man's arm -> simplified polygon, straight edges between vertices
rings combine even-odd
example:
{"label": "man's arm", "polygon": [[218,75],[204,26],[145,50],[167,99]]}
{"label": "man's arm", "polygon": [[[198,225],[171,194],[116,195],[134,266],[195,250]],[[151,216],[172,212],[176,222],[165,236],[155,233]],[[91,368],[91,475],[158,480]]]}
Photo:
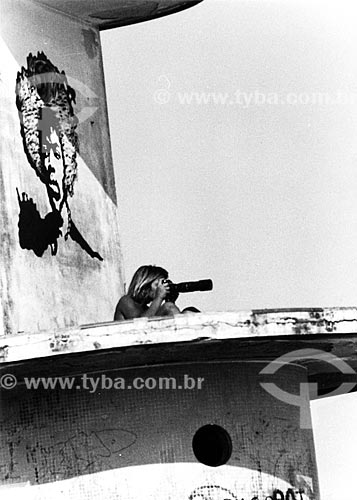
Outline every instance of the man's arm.
{"label": "man's arm", "polygon": [[163,301],[162,294],[155,297],[151,303],[149,308],[144,309],[133,300],[130,296],[126,295],[121,298],[118,303],[116,308],[114,317],[114,321],[119,321],[125,319],[131,319],[141,317],[151,317],[155,316],[159,309]]}

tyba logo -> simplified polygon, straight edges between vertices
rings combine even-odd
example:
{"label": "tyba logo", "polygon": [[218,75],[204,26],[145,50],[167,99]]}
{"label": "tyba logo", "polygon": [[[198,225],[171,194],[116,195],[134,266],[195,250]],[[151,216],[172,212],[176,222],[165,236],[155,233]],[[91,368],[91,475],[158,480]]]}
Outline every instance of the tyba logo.
{"label": "tyba logo", "polygon": [[[284,365],[296,363],[308,359],[327,363],[333,366],[343,374],[350,375],[356,375],[356,371],[343,360],[333,354],[317,349],[300,349],[285,354],[277,358],[260,371],[260,375],[273,375]],[[277,399],[290,405],[300,407],[300,428],[311,428],[311,421],[309,403],[311,398],[315,399],[319,398],[318,393],[318,384],[314,382],[300,383],[300,394],[295,394],[289,393],[281,389],[275,383],[261,382],[259,383],[266,391]],[[335,389],[329,393],[324,395],[332,396],[346,394],[356,386],[357,382],[343,382]]]}

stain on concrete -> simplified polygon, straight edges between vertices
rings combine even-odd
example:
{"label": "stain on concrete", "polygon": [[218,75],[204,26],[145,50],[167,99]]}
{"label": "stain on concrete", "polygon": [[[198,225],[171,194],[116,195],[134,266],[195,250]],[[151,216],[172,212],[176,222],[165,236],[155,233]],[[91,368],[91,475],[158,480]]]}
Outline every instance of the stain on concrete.
{"label": "stain on concrete", "polygon": [[129,5],[125,6],[121,5],[120,10],[118,8],[105,10],[106,11],[100,11],[89,14],[89,17],[103,21],[112,20],[117,21],[120,14],[120,19],[121,23],[129,23],[133,22],[138,19],[142,18],[151,17],[157,13],[158,7],[158,1],[141,1],[139,5]]}
{"label": "stain on concrete", "polygon": [[99,43],[96,32],[94,30],[90,29],[82,29],[83,42],[85,50],[89,58],[92,59],[98,55]]}

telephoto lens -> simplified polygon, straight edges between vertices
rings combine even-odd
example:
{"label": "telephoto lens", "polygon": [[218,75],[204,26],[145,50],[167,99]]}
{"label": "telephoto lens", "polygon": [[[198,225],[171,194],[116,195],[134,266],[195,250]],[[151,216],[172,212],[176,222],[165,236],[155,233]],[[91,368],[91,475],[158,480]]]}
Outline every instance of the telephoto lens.
{"label": "telephoto lens", "polygon": [[213,283],[211,279],[204,279],[204,280],[184,282],[179,283],[170,285],[170,288],[177,293],[185,293],[201,291],[209,291],[213,289]]}

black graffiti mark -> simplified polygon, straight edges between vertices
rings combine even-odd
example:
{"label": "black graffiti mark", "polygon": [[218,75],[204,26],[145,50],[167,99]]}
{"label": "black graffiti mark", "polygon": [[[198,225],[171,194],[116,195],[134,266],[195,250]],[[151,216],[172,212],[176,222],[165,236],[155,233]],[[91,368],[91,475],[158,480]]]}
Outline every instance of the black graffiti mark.
{"label": "black graffiti mark", "polygon": [[189,500],[193,500],[196,498],[200,498],[204,500],[211,500],[214,498],[221,500],[239,500],[237,496],[228,489],[222,487],[218,485],[208,485],[199,487],[193,491],[189,497]]}
{"label": "black graffiti mark", "polygon": [[97,252],[93,251],[93,250],[86,241],[78,230],[76,226],[72,221],[69,231],[68,235],[66,235],[65,239],[69,237],[74,241],[80,245],[82,249],[86,251],[92,258],[96,258],[101,261],[103,261],[103,259],[101,255]]}
{"label": "black graffiti mark", "polygon": [[[228,489],[217,485],[208,485],[199,487],[194,490],[189,497],[189,500],[193,500],[196,498],[200,498],[203,500],[239,500],[236,495]],[[303,496],[304,491],[301,489],[295,491],[291,488],[288,488],[285,494],[281,490],[277,489],[273,491],[272,495],[266,496],[264,500],[303,500]],[[250,499],[253,500],[260,500],[258,496],[255,496]],[[299,498],[295,497],[298,493]],[[240,500],[244,500],[243,498]]]}
{"label": "black graffiti mark", "polygon": [[[36,256],[41,257],[49,246],[51,250],[51,255],[56,255],[58,247],[58,239],[62,234],[63,219],[60,213],[56,210],[50,211],[43,219],[31,197],[30,199],[27,194],[23,192],[21,197],[17,189],[17,196],[20,209],[18,226],[19,230],[19,242],[22,249],[33,250]],[[93,250],[72,221],[68,234],[65,237],[65,241],[69,237],[78,244],[93,258],[103,261],[102,256]]]}
{"label": "black graffiti mark", "polygon": [[27,447],[27,460],[34,472],[36,484],[40,484],[49,480],[66,479],[79,475],[101,471],[108,467],[108,460],[110,465],[117,465],[117,456],[121,454],[126,450],[133,446],[137,439],[137,435],[133,432],[128,430],[117,428],[112,428],[87,432],[83,431],[76,432],[67,439],[63,441],[58,442],[51,446],[46,447],[37,443],[33,448]]}
{"label": "black graffiti mark", "polygon": [[[286,493],[285,498],[285,500],[296,500],[296,497],[294,491],[290,488],[289,488]],[[300,497],[302,496],[300,491],[299,490],[300,496]]]}
{"label": "black graffiti mark", "polygon": [[273,493],[273,500],[284,500],[284,493],[280,490],[276,489]]}
{"label": "black graffiti mark", "polygon": [[[274,490],[273,494],[274,495],[265,497],[265,500],[303,500],[302,493],[303,495],[304,491],[300,489],[299,490],[295,492],[292,488],[288,488],[285,494],[282,491],[278,489]],[[298,493],[301,499],[297,499],[295,493]]]}
{"label": "black graffiti mark", "polygon": [[52,256],[57,253],[57,239],[62,235],[61,228],[63,224],[63,220],[61,215],[57,210],[50,212],[43,218],[41,216],[33,199],[28,197],[26,193],[19,194],[17,189],[18,204],[20,208],[18,225],[19,231],[19,242],[22,249],[34,250],[35,256],[42,257],[46,249],[50,247]]}
{"label": "black graffiti mark", "polygon": [[103,458],[110,458],[112,455],[120,453],[132,446],[136,441],[137,437],[133,432],[120,429],[108,429],[100,431],[93,431],[89,433],[82,431],[77,433],[64,442],[56,444],[53,448],[59,453],[60,459],[59,467],[56,474],[67,477],[72,470],[71,464],[75,466],[78,473],[84,473],[93,466],[99,464]]}
{"label": "black graffiti mark", "polygon": [[[73,222],[69,205],[69,198],[74,194],[74,183],[77,177],[77,155],[79,148],[77,129],[78,120],[74,112],[73,106],[76,102],[76,91],[69,85],[64,71],[60,72],[42,51],[35,55],[29,54],[27,58],[27,66],[17,73],[16,86],[16,101],[20,122],[20,131],[24,149],[28,162],[41,182],[45,185],[47,196],[51,211],[42,218],[33,200],[25,192],[18,196],[20,209],[19,218],[19,241],[21,248],[31,250],[40,258],[49,246],[52,255],[56,255],[58,247],[57,241],[62,235],[62,230],[67,218],[67,228],[65,232],[65,241],[69,237],[93,258],[103,261],[99,253],[92,249]],[[66,211],[66,218],[62,215]]]}

